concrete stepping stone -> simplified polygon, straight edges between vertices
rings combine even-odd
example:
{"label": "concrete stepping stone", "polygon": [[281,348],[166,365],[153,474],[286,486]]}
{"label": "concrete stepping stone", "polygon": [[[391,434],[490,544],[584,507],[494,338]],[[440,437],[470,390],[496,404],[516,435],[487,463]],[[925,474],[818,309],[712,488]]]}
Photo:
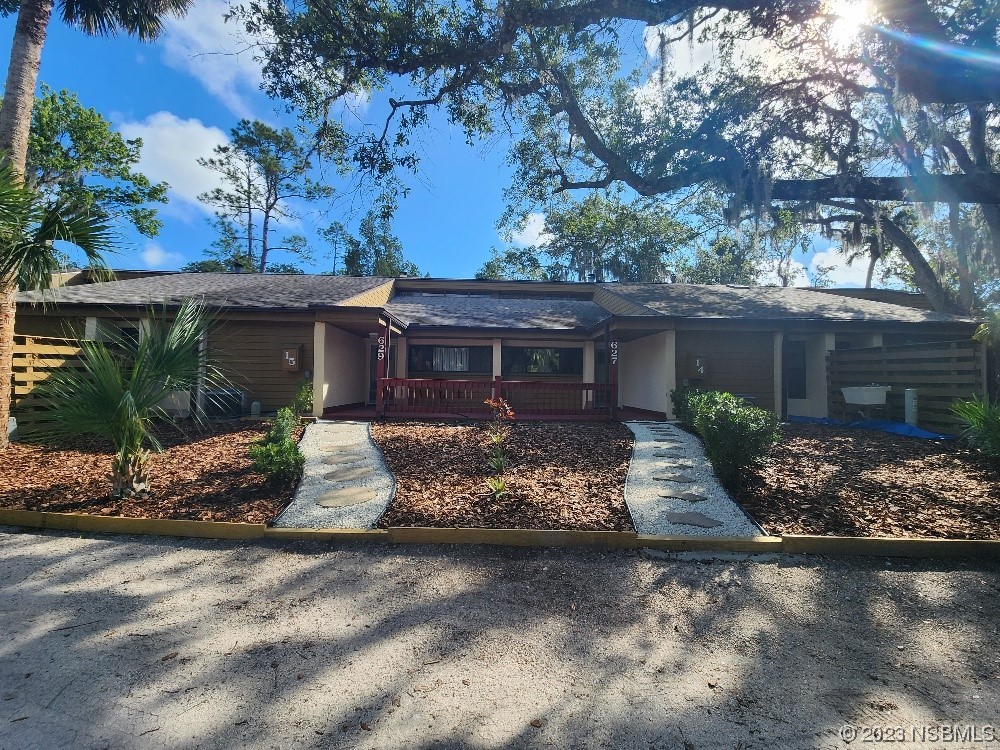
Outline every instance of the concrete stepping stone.
{"label": "concrete stepping stone", "polygon": [[322,507],[335,508],[356,505],[377,499],[377,494],[373,489],[366,487],[351,486],[332,490],[323,494],[316,499],[316,504]]}
{"label": "concrete stepping stone", "polygon": [[671,442],[659,442],[653,445],[654,450],[667,450],[678,449],[682,447],[679,443]]}
{"label": "concrete stepping stone", "polygon": [[679,459],[683,457],[676,453],[660,453],[654,453],[654,458],[673,459]]}
{"label": "concrete stepping stone", "polygon": [[334,453],[323,458],[322,463],[330,465],[343,465],[360,462],[368,458],[368,455],[360,453]]}
{"label": "concrete stepping stone", "polygon": [[660,497],[685,500],[691,502],[701,502],[709,500],[706,496],[691,492],[671,490],[659,492]]}
{"label": "concrete stepping stone", "polygon": [[675,459],[673,460],[662,460],[657,463],[657,468],[664,468],[668,469],[683,468],[691,469],[694,468],[693,462],[685,459]]}
{"label": "concrete stepping stone", "polygon": [[722,522],[698,512],[685,512],[683,513],[669,513],[665,514],[665,518],[671,523],[682,525],[686,525],[695,526],[703,528],[713,528],[723,525]]}
{"label": "concrete stepping stone", "polygon": [[684,474],[676,473],[666,473],[662,474],[658,474],[653,477],[656,480],[683,483],[691,483],[697,480],[694,478]]}
{"label": "concrete stepping stone", "polygon": [[371,477],[374,473],[373,469],[369,467],[360,467],[347,468],[334,471],[324,475],[324,479],[335,482],[341,482],[354,481]]}

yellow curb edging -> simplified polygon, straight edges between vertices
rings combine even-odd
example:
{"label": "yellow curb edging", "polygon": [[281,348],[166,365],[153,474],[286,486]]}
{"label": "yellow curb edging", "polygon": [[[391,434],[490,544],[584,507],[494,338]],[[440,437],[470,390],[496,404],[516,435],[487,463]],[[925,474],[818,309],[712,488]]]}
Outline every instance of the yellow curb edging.
{"label": "yellow curb edging", "polygon": [[0,525],[56,530],[238,540],[270,539],[289,540],[386,542],[396,544],[466,544],[551,547],[582,547],[623,550],[644,548],[678,552],[783,553],[840,556],[1000,559],[1000,540],[958,540],[921,538],[849,537],[795,535],[753,537],[671,536],[640,535],[633,532],[509,529],[409,527],[392,527],[388,529],[310,529],[269,527],[262,524],[142,518],[0,509]]}
{"label": "yellow curb edging", "polygon": [[187,520],[134,518],[128,517],[0,509],[0,524],[60,530],[207,538],[226,539],[255,539],[264,537],[267,526],[260,524],[239,523]]}

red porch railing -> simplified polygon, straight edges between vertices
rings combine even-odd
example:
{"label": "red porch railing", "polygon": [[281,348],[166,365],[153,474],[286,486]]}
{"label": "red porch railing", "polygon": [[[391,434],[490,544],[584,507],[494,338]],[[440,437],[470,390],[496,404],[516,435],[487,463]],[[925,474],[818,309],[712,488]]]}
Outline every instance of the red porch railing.
{"label": "red porch railing", "polygon": [[472,417],[487,417],[491,412],[484,402],[488,399],[501,396],[510,404],[518,416],[531,418],[562,417],[594,419],[611,419],[615,416],[617,383],[598,383],[502,380],[499,376],[492,380],[451,380],[384,378],[379,380],[377,411],[382,415],[458,415]]}

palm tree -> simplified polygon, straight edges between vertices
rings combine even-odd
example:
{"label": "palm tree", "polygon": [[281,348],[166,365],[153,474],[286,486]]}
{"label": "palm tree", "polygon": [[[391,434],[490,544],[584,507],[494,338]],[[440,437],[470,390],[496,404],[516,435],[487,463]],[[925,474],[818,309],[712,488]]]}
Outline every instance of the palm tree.
{"label": "palm tree", "polygon": [[206,363],[201,346],[209,317],[203,303],[191,300],[183,302],[171,321],[164,313],[148,312],[148,326],[138,339],[110,334],[110,345],[102,341],[81,341],[80,367],[58,369],[38,387],[39,396],[50,403],[54,423],[40,435],[47,439],[81,435],[94,435],[110,440],[116,452],[112,465],[113,495],[118,498],[149,495],[149,446],[156,450],[162,450],[153,430],[156,421],[169,418],[164,406],[166,399],[178,391],[191,391],[206,380],[214,386],[224,383],[215,368]]}
{"label": "palm tree", "polygon": [[[18,12],[0,115],[0,164],[9,165],[16,176],[24,176],[27,156],[28,140],[41,54],[54,6],[54,0],[21,0]],[[193,0],[60,0],[59,11],[64,22],[93,35],[111,35],[121,30],[144,41],[154,39],[162,29],[162,18],[168,15],[180,16],[186,12]],[[10,401],[6,390],[11,378],[17,275],[0,273],[0,449],[6,446]]]}
{"label": "palm tree", "polygon": [[63,202],[50,202],[23,184],[18,174],[9,166],[0,166],[0,278],[11,291],[8,295],[0,292],[0,330],[5,331],[0,337],[0,426],[0,449],[6,448],[12,373],[14,315],[17,288],[43,289],[48,287],[54,271],[59,269],[59,261],[53,243],[60,240],[71,243],[82,249],[91,267],[105,268],[102,251],[112,246],[111,230],[101,217]]}

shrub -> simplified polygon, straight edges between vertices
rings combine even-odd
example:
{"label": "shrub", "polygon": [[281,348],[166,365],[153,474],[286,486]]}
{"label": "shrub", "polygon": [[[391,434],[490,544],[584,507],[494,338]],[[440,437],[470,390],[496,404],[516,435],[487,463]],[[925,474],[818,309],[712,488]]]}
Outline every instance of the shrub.
{"label": "shrub", "polygon": [[680,422],[680,424],[690,430],[694,430],[694,423],[695,415],[692,401],[694,397],[702,393],[699,389],[688,387],[681,387],[670,391],[670,398],[673,405],[673,410],[675,418]]}
{"label": "shrub", "polygon": [[963,433],[963,437],[973,449],[992,459],[1000,459],[1000,402],[991,402],[974,397],[969,401],[958,400],[952,406],[952,410],[967,426]]}
{"label": "shrub", "polygon": [[504,478],[500,476],[494,476],[487,479],[486,483],[487,489],[492,499],[496,501],[501,499],[508,494],[508,489],[507,484]]}
{"label": "shrub", "polygon": [[249,452],[255,470],[265,474],[272,483],[291,483],[302,475],[305,459],[293,437],[294,431],[299,421],[291,408],[283,408],[278,411],[266,435],[251,446]]}
{"label": "shrub", "polygon": [[251,446],[249,454],[253,462],[253,469],[267,476],[270,482],[277,484],[294,482],[302,475],[305,459],[298,446],[292,439],[273,442],[260,441]]}
{"label": "shrub", "polygon": [[272,422],[269,431],[261,441],[265,443],[278,443],[286,441],[290,441],[294,442],[293,437],[294,431],[298,424],[298,419],[291,408],[287,407],[278,410]]}
{"label": "shrub", "polygon": [[780,436],[778,418],[769,411],[748,405],[743,400],[728,394],[715,394],[729,398],[705,399],[699,402],[695,419],[695,426],[704,443],[706,454],[721,482],[729,489],[734,489],[741,484],[744,470],[762,461],[771,447],[777,442]]}
{"label": "shrub", "polygon": [[293,412],[298,417],[311,415],[313,410],[313,383],[311,379],[307,379],[302,382],[293,399],[289,407]]}

